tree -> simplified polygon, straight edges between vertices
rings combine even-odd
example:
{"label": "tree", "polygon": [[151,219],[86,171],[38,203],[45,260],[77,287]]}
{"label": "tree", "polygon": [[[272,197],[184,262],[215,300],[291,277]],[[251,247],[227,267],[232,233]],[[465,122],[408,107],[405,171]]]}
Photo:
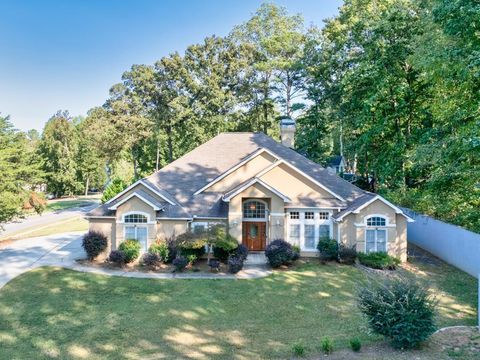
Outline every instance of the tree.
{"label": "tree", "polygon": [[242,25],[235,27],[230,36],[239,43],[245,43],[251,46],[254,51],[254,74],[251,86],[253,103],[252,111],[261,108],[263,118],[261,127],[264,133],[268,133],[273,121],[275,98],[283,106],[285,115],[292,117],[295,107],[291,105],[293,100],[301,90],[301,61],[305,39],[303,24],[303,20],[299,15],[289,16],[285,8],[266,3],[259,8],[251,19]]}
{"label": "tree", "polygon": [[[31,169],[33,174],[38,174],[37,169],[30,164],[31,157],[31,153],[28,147],[28,140],[25,134],[14,129],[8,117],[4,117],[0,116],[0,172],[2,175],[2,180],[0,183],[0,225],[17,217],[23,215],[23,206],[25,202],[29,202],[31,190],[27,189],[33,185],[28,182],[32,179],[39,180],[34,175],[30,176],[28,175]],[[41,211],[42,207],[35,207],[36,210]]]}
{"label": "tree", "polygon": [[57,197],[66,194],[70,195],[75,193],[80,185],[77,180],[76,173],[76,159],[78,147],[78,140],[74,126],[70,117],[67,111],[58,111],[47,123],[43,131],[42,138],[39,145],[39,152],[43,161],[42,167],[46,174],[47,186],[47,190],[51,192]]}

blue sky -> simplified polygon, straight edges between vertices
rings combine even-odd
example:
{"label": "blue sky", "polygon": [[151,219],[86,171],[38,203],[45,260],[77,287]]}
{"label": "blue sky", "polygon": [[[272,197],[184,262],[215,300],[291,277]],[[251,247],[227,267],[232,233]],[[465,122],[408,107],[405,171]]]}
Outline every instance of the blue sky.
{"label": "blue sky", "polygon": [[[149,64],[174,51],[182,52],[188,45],[202,41],[204,37],[214,34],[222,36],[228,34],[232,27],[247,20],[263,1],[259,0],[141,0],[0,0],[0,115],[10,115],[14,126],[24,131],[33,128],[41,130],[48,119],[57,109],[68,110],[71,115],[85,115],[89,108],[103,104],[108,95],[109,86],[120,81],[121,74],[133,64]],[[301,13],[307,24],[322,25],[322,20],[337,14],[341,0],[279,0],[273,2],[287,7],[290,13]]]}

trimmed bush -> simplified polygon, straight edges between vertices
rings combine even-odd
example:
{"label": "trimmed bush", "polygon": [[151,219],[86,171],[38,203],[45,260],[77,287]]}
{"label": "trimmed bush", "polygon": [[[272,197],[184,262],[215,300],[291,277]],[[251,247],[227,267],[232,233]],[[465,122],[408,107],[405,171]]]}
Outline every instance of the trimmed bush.
{"label": "trimmed bush", "polygon": [[119,250],[114,250],[110,252],[108,260],[113,263],[118,264],[116,265],[122,266],[126,263],[125,258],[125,254],[123,251]]}
{"label": "trimmed bush", "polygon": [[176,239],[176,244],[177,248],[182,256],[195,255],[199,258],[205,254],[205,246],[207,243],[207,239],[208,233],[204,232],[197,234],[195,234],[189,231],[180,235]]}
{"label": "trimmed bush", "polygon": [[350,340],[350,345],[351,349],[355,352],[359,352],[361,349],[361,343],[360,339],[356,338],[354,338]]}
{"label": "trimmed bush", "polygon": [[295,356],[299,357],[303,357],[305,355],[306,351],[305,346],[300,342],[296,342],[298,343],[293,344],[292,348],[292,352],[293,352]]}
{"label": "trimmed bush", "polygon": [[107,249],[108,243],[107,237],[101,233],[93,231],[89,231],[89,232],[85,234],[83,238],[82,245],[86,253],[89,260],[93,260],[94,259],[105,250]]}
{"label": "trimmed bush", "polygon": [[326,237],[320,239],[317,245],[317,249],[319,250],[320,254],[320,258],[323,262],[324,261],[338,260],[338,245],[337,241]]}
{"label": "trimmed bush", "polygon": [[172,262],[173,266],[174,266],[176,271],[180,272],[184,270],[188,264],[188,260],[183,256],[177,256]]}
{"label": "trimmed bush", "polygon": [[287,265],[291,264],[295,256],[291,245],[287,242],[283,240],[278,239],[271,242],[267,247],[265,251],[265,254],[270,264],[274,269],[283,265]]}
{"label": "trimmed bush", "polygon": [[395,270],[400,263],[399,259],[391,256],[384,252],[373,252],[368,254],[363,253],[359,253],[358,256],[359,261],[361,264],[371,268],[385,270]]}
{"label": "trimmed bush", "polygon": [[165,240],[168,248],[168,253],[167,258],[165,261],[165,263],[171,263],[176,257],[178,253],[178,250],[175,237],[173,236]]}
{"label": "trimmed bush", "polygon": [[247,259],[248,255],[248,247],[243,244],[239,244],[235,251],[234,256],[235,256],[243,260],[244,261]]}
{"label": "trimmed bush", "polygon": [[297,245],[292,245],[292,250],[294,255],[292,260],[295,261],[299,259],[300,257],[300,252],[301,250],[299,246]]}
{"label": "trimmed bush", "polygon": [[234,254],[239,245],[237,240],[230,235],[228,233],[224,238],[220,238],[215,240],[213,248],[213,253],[214,257],[224,262],[227,261],[230,255]]}
{"label": "trimmed bush", "polygon": [[327,354],[329,354],[333,352],[333,344],[329,337],[324,337],[321,341],[321,347],[323,352]]}
{"label": "trimmed bush", "polygon": [[119,250],[123,251],[125,254],[125,261],[126,263],[130,263],[134,261],[139,257],[141,245],[140,244],[137,240],[132,239],[128,239],[124,241],[119,245]]}
{"label": "trimmed bush", "polygon": [[358,296],[360,310],[366,317],[370,328],[376,333],[384,336],[391,341],[392,345],[396,348],[405,349],[410,349],[416,347],[422,342],[426,340],[435,330],[434,319],[434,313],[436,302],[428,293],[428,289],[418,284],[407,279],[399,278],[388,279],[381,283],[371,283],[360,289]]}
{"label": "trimmed bush", "polygon": [[188,264],[191,265],[195,264],[197,260],[197,256],[193,254],[191,254],[186,257]]}
{"label": "trimmed bush", "polygon": [[237,273],[243,268],[244,262],[243,260],[235,256],[230,256],[228,260],[228,271],[233,274],[235,274]]}
{"label": "trimmed bush", "polygon": [[159,255],[155,253],[144,253],[141,259],[141,263],[145,266],[149,267],[154,268],[160,265],[161,264],[161,260]]}
{"label": "trimmed bush", "polygon": [[340,263],[351,265],[353,265],[354,264],[357,257],[356,245],[352,246],[353,247],[348,247],[342,244],[339,247],[338,252],[338,256]]}
{"label": "trimmed bush", "polygon": [[158,256],[161,262],[167,262],[169,257],[169,251],[168,244],[165,242],[158,241],[150,245],[148,252],[152,254],[154,254]]}

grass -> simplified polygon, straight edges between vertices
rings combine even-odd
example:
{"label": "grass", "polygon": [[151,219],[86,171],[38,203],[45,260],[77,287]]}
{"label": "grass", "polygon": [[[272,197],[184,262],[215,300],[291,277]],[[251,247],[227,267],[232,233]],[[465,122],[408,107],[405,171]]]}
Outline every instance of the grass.
{"label": "grass", "polygon": [[17,240],[34,237],[44,236],[62,233],[66,232],[81,231],[88,231],[88,221],[83,218],[79,216],[70,219],[51,224],[46,225],[41,227],[34,227],[24,230],[19,231],[0,238],[1,241],[6,240]]}
{"label": "grass", "polygon": [[[280,271],[267,278],[252,280],[160,280],[113,277],[83,273],[48,267],[25,273],[6,285],[0,293],[0,358],[98,358],[105,359],[168,358],[224,359],[239,358],[291,358],[294,345],[301,343],[309,356],[318,351],[321,338],[331,338],[335,350],[348,348],[350,339],[356,336],[365,346],[377,344],[380,338],[368,333],[366,323],[356,308],[355,295],[357,286],[365,281],[365,273],[354,267],[335,264],[320,265],[315,261],[288,271]],[[415,263],[407,268],[409,275],[429,284],[441,300],[438,318],[439,325],[471,325],[475,323],[476,286],[475,279],[447,265],[437,266]]]}
{"label": "grass", "polygon": [[91,201],[79,200],[57,200],[55,201],[49,201],[46,207],[45,211],[57,211],[62,210],[79,207],[91,205],[92,203]]}

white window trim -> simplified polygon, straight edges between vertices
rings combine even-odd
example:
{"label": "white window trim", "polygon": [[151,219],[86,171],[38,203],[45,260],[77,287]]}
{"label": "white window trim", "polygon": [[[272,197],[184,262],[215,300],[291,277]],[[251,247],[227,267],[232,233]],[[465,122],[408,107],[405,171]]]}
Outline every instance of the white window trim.
{"label": "white window trim", "polygon": [[147,251],[149,246],[149,238],[148,240],[149,230],[147,224],[143,223],[125,223],[123,227],[123,241],[127,240],[126,235],[126,228],[129,227],[134,227],[135,231],[135,240],[137,240],[137,228],[144,228],[146,229],[146,233],[145,248],[141,248],[141,252]]}
{"label": "white window trim", "polygon": [[[156,221],[151,221],[150,214],[140,211],[129,211],[131,212],[124,213],[122,216],[121,221],[118,221],[115,223],[120,224],[124,224],[143,225],[149,225],[156,224]],[[130,223],[125,222],[125,217],[129,215],[136,215],[134,214],[142,215],[148,218],[146,223]]]}
{"label": "white window trim", "polygon": [[388,228],[382,227],[378,227],[368,226],[370,227],[366,227],[365,232],[364,241],[365,239],[364,249],[364,253],[367,254],[367,248],[366,250],[367,244],[367,230],[374,230],[375,232],[375,251],[370,252],[370,253],[374,252],[378,252],[377,249],[377,230],[384,230],[385,232],[385,244],[386,252],[387,254],[389,249],[388,236]]}
{"label": "white window trim", "polygon": [[[301,251],[316,251],[320,235],[320,225],[328,225],[330,237],[333,238],[333,218],[332,220],[333,212],[324,208],[318,209],[296,209],[292,208],[287,211],[286,216],[287,219],[286,224],[287,242],[290,242],[290,224],[300,224],[300,235],[299,244]],[[305,225],[314,225],[314,238],[315,240],[313,248],[307,248],[305,245]],[[329,219],[320,219],[319,214],[321,212],[329,212]],[[290,219],[290,212],[299,212],[299,219]],[[314,212],[314,219],[305,219],[305,212]]]}
{"label": "white window trim", "polygon": [[[268,204],[267,202],[261,199],[253,198],[249,198],[242,202],[242,214],[241,212],[242,218],[242,222],[267,222],[269,217],[269,213]],[[264,204],[265,208],[265,217],[263,218],[246,218],[243,216],[244,214],[243,208],[245,203],[249,202],[251,201],[257,201]]]}
{"label": "white window trim", "polygon": [[[395,228],[396,226],[396,224],[394,224],[390,223],[390,219],[387,215],[383,214],[370,214],[366,216],[365,216],[362,223],[354,223],[354,226],[357,227],[376,227]],[[379,217],[385,219],[385,225],[383,226],[371,226],[367,225],[367,220],[373,217]]]}

